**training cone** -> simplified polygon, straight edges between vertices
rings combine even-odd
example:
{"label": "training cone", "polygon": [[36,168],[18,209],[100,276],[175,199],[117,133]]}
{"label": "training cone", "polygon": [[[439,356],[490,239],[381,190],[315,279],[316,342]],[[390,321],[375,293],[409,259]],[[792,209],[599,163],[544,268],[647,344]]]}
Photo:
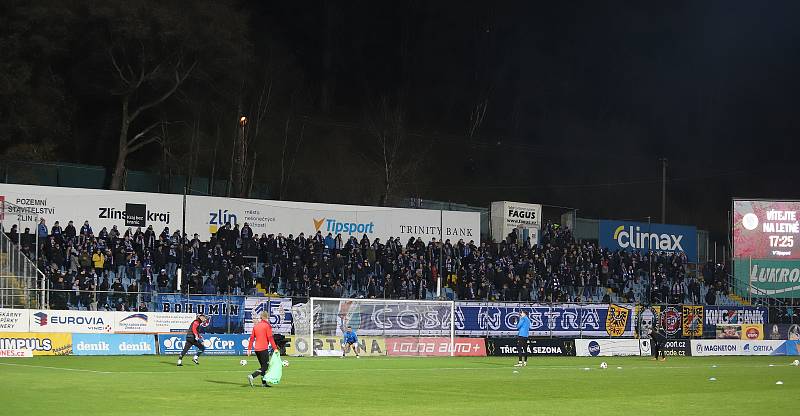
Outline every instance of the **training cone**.
{"label": "training cone", "polygon": [[714,381],[718,380],[714,377],[712,377],[708,379],[710,380],[708,381]]}
{"label": "training cone", "polygon": [[781,381],[778,381],[774,384],[778,385],[782,385],[785,384]]}

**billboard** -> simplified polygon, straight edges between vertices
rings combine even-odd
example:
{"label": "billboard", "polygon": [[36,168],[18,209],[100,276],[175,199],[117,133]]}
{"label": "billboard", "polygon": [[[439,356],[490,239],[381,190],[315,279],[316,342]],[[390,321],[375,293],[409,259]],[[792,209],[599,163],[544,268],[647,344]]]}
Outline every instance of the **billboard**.
{"label": "billboard", "polygon": [[[5,204],[5,220],[19,222],[22,229],[28,227],[35,232],[39,218],[45,218],[48,227],[52,226],[55,221],[59,221],[62,227],[66,227],[68,221],[73,221],[78,232],[85,221],[88,221],[95,235],[105,226],[110,230],[115,224],[122,234],[128,227],[152,225],[157,232],[168,226],[172,230],[179,229],[182,222],[182,196],[166,194],[88,189],[6,184],[0,184],[0,197],[12,204]],[[128,207],[132,209],[129,219],[127,211]]]}
{"label": "billboard", "polygon": [[33,351],[33,356],[48,355],[69,355],[72,351],[72,334],[68,333],[36,333],[14,332],[0,333],[0,349],[28,349]]}
{"label": "billboard", "polygon": [[733,200],[733,253],[735,258],[778,259],[789,259],[800,260],[800,244],[797,240],[800,236],[800,215],[800,201],[735,200]]}
{"label": "billboard", "polygon": [[[541,229],[542,205],[507,201],[496,201],[491,203],[491,236],[497,241],[502,241],[515,229],[520,228],[528,230],[537,230]],[[538,243],[538,237],[532,238],[533,243]],[[534,235],[539,235],[535,231]]]}
{"label": "billboard", "polygon": [[212,234],[227,223],[242,226],[246,222],[256,234],[268,233],[298,236],[301,232],[311,236],[320,231],[324,235],[330,233],[334,236],[340,233],[346,239],[350,234],[359,238],[366,234],[371,240],[378,238],[385,242],[390,237],[400,237],[405,243],[410,237],[421,238],[426,242],[433,238],[450,239],[455,242],[460,239],[480,241],[480,213],[382,207],[327,204],[198,196],[187,196],[187,229],[190,234],[198,233],[202,238]]}
{"label": "billboard", "polygon": [[711,333],[718,333],[716,325],[743,324],[765,324],[768,320],[768,310],[764,307],[742,306],[705,306],[703,319],[704,327],[704,331]]}
{"label": "billboard", "polygon": [[[213,335],[207,335],[201,340],[205,348],[204,354],[209,355],[246,355],[249,336],[242,334],[215,334]],[[167,335],[158,335],[159,349],[159,354],[166,355],[175,355],[180,353],[185,345],[185,336],[173,335],[165,334]],[[190,354],[196,353],[196,347],[191,347]]]}
{"label": "billboard", "polygon": [[[574,340],[570,339],[552,338],[543,338],[539,339],[531,338],[527,341],[526,348],[529,356],[575,356],[575,345]],[[518,356],[517,338],[487,338],[486,343],[487,355],[492,356]]]}
{"label": "billboard", "polygon": [[195,313],[175,313],[153,312],[115,312],[115,321],[114,332],[127,333],[157,333],[186,332],[196,317]]}
{"label": "billboard", "polygon": [[110,334],[72,334],[72,355],[154,355],[156,351],[155,335]]}
{"label": "billboard", "polygon": [[25,309],[6,309],[0,308],[0,331],[17,332],[29,332],[29,310]]}
{"label": "billboard", "polygon": [[[202,239],[206,239],[227,223],[242,226],[246,222],[256,234],[273,233],[313,235],[317,232],[357,236],[368,235],[371,240],[377,238],[385,241],[390,237],[400,237],[404,243],[411,237],[421,238],[426,242],[433,238],[480,241],[480,212],[469,212],[326,204],[198,196],[186,196],[186,232],[190,235],[197,233]],[[45,218],[49,228],[57,219],[64,228],[71,219],[78,230],[87,219],[96,235],[104,226],[110,230],[115,224],[122,233],[129,227],[152,226],[158,232],[168,226],[172,232],[182,227],[183,195],[7,184],[0,184],[0,201],[10,202],[0,214],[7,220],[35,230],[40,218]]]}
{"label": "billboard", "polygon": [[450,338],[440,337],[396,337],[396,338],[385,338],[387,355],[392,356],[451,356],[451,350],[454,356],[486,356],[486,351],[485,340],[482,338],[455,338],[451,347]]}
{"label": "billboard", "polygon": [[632,339],[575,339],[575,356],[591,357],[602,356],[637,356],[641,355],[640,340]]}
{"label": "billboard", "polygon": [[690,226],[623,221],[609,220],[600,220],[599,227],[599,241],[600,247],[612,250],[638,250],[646,253],[651,247],[654,251],[673,252],[684,252],[689,262],[696,263],[698,258],[697,247],[697,232],[696,227]]}
{"label": "billboard", "polygon": [[746,340],[691,340],[691,344],[692,356],[723,356],[778,355],[786,355],[786,348],[785,343],[791,341],[756,340],[752,341]]}
{"label": "billboard", "polygon": [[784,260],[739,258],[734,260],[735,265],[734,269],[736,280],[742,288],[746,287],[752,296],[776,296],[782,298],[795,298],[800,297],[800,260]]}
{"label": "billboard", "polygon": [[115,312],[95,311],[61,310],[30,310],[29,320],[30,332],[53,332],[76,333],[110,333],[114,332]]}
{"label": "billboard", "polygon": [[[382,356],[386,355],[386,342],[383,337],[359,336],[358,339],[359,351],[359,355],[364,356]],[[320,336],[314,338],[313,349],[316,352],[323,352],[319,355],[342,355],[341,337],[335,336]],[[286,337],[286,354],[293,356],[311,356],[308,340],[308,336],[300,336],[294,335]],[[353,355],[352,350],[349,355]]]}

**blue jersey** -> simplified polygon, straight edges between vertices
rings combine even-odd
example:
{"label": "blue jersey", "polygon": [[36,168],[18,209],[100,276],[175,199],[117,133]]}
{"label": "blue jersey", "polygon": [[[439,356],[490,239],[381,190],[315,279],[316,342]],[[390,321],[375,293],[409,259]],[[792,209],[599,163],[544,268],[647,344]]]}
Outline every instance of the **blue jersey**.
{"label": "blue jersey", "polygon": [[528,337],[530,329],[531,323],[529,316],[521,316],[518,322],[517,327],[519,337]]}
{"label": "blue jersey", "polygon": [[355,331],[349,331],[351,332],[346,332],[344,335],[343,343],[357,343],[358,340]]}

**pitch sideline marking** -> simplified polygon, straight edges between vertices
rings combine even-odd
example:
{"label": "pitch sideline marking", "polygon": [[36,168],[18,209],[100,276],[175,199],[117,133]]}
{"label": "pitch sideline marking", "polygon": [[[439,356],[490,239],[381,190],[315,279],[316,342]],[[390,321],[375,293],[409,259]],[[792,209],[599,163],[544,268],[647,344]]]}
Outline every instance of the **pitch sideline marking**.
{"label": "pitch sideline marking", "polygon": [[38,368],[56,370],[72,371],[81,372],[86,372],[100,374],[115,374],[115,372],[84,369],[78,369],[62,367],[43,366],[35,365],[22,364],[12,363],[0,363],[0,365],[21,367],[32,368]]}

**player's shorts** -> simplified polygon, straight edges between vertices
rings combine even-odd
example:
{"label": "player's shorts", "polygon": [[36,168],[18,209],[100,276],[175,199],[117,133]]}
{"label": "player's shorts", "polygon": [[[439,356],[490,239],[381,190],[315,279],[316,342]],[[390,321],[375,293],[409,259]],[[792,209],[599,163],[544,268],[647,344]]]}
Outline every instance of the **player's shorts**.
{"label": "player's shorts", "polygon": [[270,357],[270,351],[268,350],[264,350],[262,351],[255,351],[255,354],[259,362],[260,366],[260,367],[264,372],[268,368]]}
{"label": "player's shorts", "polygon": [[518,352],[522,352],[520,353],[525,354],[527,353],[528,338],[519,336],[517,338],[517,344]]}

